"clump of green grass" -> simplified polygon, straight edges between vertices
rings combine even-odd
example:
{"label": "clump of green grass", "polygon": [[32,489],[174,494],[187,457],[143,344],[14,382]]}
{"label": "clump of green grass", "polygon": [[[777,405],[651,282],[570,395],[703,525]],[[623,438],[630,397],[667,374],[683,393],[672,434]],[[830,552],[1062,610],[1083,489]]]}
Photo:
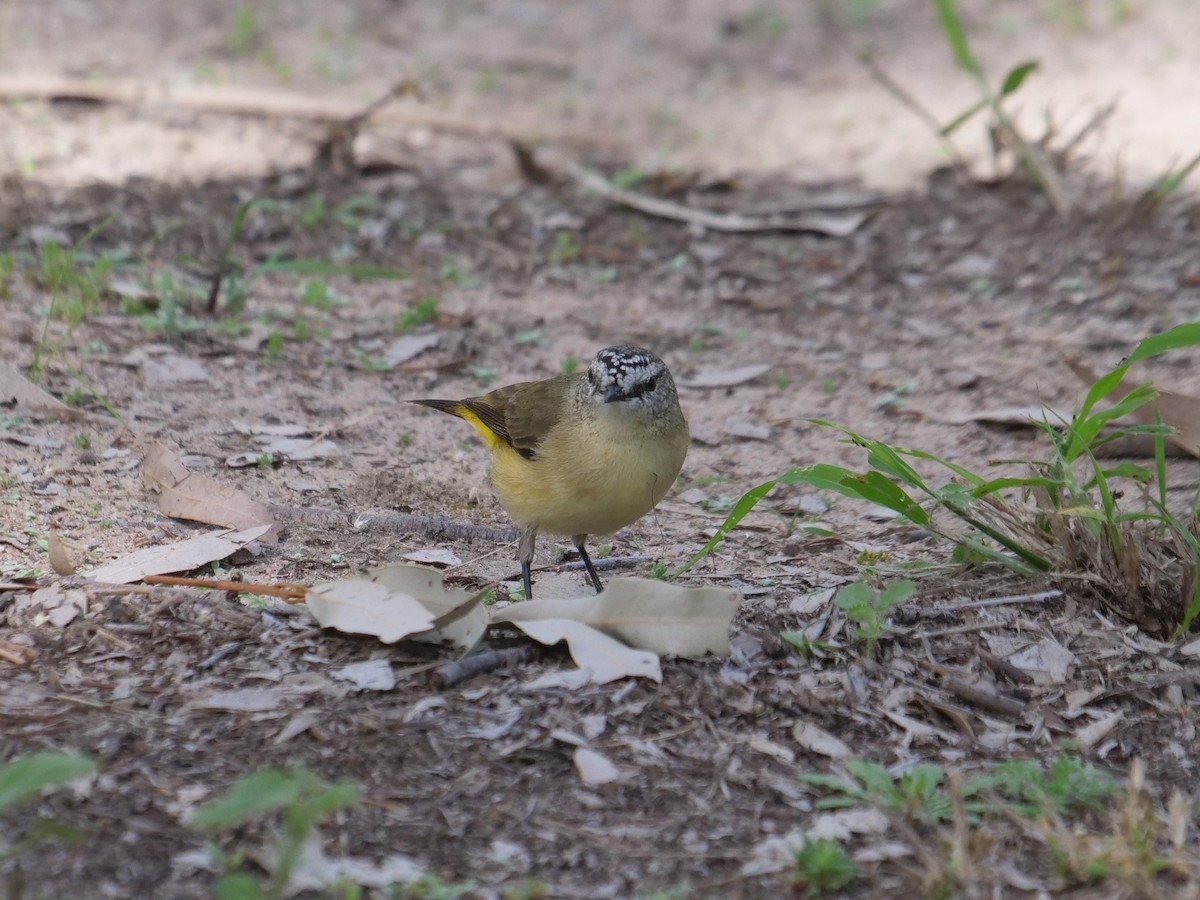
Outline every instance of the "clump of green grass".
{"label": "clump of green grass", "polygon": [[[1120,366],[1095,381],[1071,421],[1040,423],[1050,448],[1045,459],[1024,461],[1028,474],[990,478],[930,452],[891,445],[829,421],[809,420],[843,433],[849,442],[866,452],[867,469],[860,471],[823,463],[794,468],[742,494],[709,542],[675,575],[684,573],[711,552],[777,484],[802,484],[888,508],[899,518],[954,542],[956,561],[988,560],[1023,574],[1060,572],[1083,575],[1102,602],[1152,634],[1164,637],[1185,632],[1200,613],[1200,580],[1195,576],[1200,555],[1200,497],[1194,498],[1191,509],[1181,515],[1167,508],[1165,442],[1173,430],[1158,421],[1116,427],[1115,420],[1134,413],[1146,419],[1157,394],[1150,384],[1126,390],[1121,386],[1132,365],[1174,350],[1200,346],[1200,322],[1177,327],[1141,341]],[[1107,442],[1134,435],[1150,436],[1156,448],[1153,468],[1125,462],[1106,463],[1097,451]],[[1143,508],[1128,510],[1118,504],[1123,482],[1132,484],[1130,496],[1144,498]],[[937,480],[921,473],[916,464],[931,465],[950,476]]]}
{"label": "clump of green grass", "polygon": [[947,137],[982,111],[989,110],[992,116],[992,132],[995,146],[1006,146],[1012,149],[1023,167],[1037,183],[1058,212],[1065,215],[1073,205],[1058,172],[1041,147],[1024,137],[1005,107],[1004,101],[1018,91],[1027,78],[1039,68],[1037,61],[1022,62],[1008,71],[997,88],[993,87],[973,51],[958,13],[956,0],[932,0],[946,41],[957,63],[975,82],[980,99],[940,129],[940,135]]}
{"label": "clump of green grass", "polygon": [[576,260],[582,255],[583,249],[582,245],[578,239],[572,232],[565,230],[560,230],[555,233],[554,244],[548,255],[548,260],[551,264],[558,265]]}
{"label": "clump of green grass", "polygon": [[403,311],[398,318],[395,327],[396,334],[405,334],[420,326],[437,320],[440,302],[438,296],[431,294],[422,296],[412,307]]}
{"label": "clump of green grass", "polygon": [[816,898],[841,892],[850,886],[858,876],[857,867],[839,842],[831,838],[811,838],[805,835],[801,849],[796,852],[792,886],[803,892],[805,897]]}
{"label": "clump of green grass", "polygon": [[911,581],[904,580],[891,583],[879,592],[865,581],[855,582],[840,589],[834,599],[835,605],[846,613],[848,619],[855,624],[853,635],[866,643],[866,656],[874,658],[879,640],[891,630],[886,620],[890,611],[910,599],[915,592],[915,584]]}
{"label": "clump of green grass", "polygon": [[[968,823],[977,824],[983,817],[1003,815],[1006,809],[1031,819],[1048,812],[1064,815],[1084,809],[1101,809],[1120,792],[1119,783],[1107,772],[1064,753],[1048,768],[1034,760],[997,763],[990,772],[965,780],[957,789]],[[954,801],[944,768],[937,763],[919,762],[896,776],[879,763],[853,759],[845,764],[846,777],[805,772],[800,780],[829,792],[815,803],[817,809],[838,809],[867,804],[927,826],[952,821]]]}

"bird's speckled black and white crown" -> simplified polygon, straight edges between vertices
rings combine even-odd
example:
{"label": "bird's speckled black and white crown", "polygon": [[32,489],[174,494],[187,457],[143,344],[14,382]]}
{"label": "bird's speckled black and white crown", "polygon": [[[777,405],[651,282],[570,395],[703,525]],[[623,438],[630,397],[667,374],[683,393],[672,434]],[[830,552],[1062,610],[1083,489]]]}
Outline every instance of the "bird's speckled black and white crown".
{"label": "bird's speckled black and white crown", "polygon": [[645,349],[630,345],[618,345],[602,349],[596,355],[589,368],[588,379],[594,392],[602,396],[606,402],[635,399],[655,390],[660,380],[667,372],[665,365],[658,357]]}

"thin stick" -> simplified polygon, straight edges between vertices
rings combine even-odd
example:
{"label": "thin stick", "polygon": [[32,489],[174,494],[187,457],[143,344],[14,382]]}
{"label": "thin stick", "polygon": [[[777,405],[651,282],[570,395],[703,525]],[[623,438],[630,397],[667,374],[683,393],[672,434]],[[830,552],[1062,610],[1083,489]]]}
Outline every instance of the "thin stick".
{"label": "thin stick", "polygon": [[0,658],[17,666],[23,666],[29,664],[37,655],[37,651],[33,648],[0,639]]}
{"label": "thin stick", "polygon": [[933,114],[900,84],[893,79],[879,64],[870,49],[862,49],[855,53],[856,58],[862,63],[872,77],[889,93],[908,109],[928,127],[941,144],[943,149],[958,168],[965,169],[967,164],[955,145],[946,137],[941,125]]}
{"label": "thin stick", "polygon": [[[542,148],[531,154],[538,166],[550,172],[567,178],[609,200],[656,217],[683,222],[717,231],[738,233],[772,231],[810,232],[835,237],[846,237],[852,234],[873,215],[874,210],[836,215],[812,213],[800,216],[768,215],[749,216],[697,208],[650,196],[615,185],[600,175],[585,168],[567,157],[548,148]],[[530,156],[528,149],[522,146],[521,151]]]}
{"label": "thin stick", "polygon": [[432,677],[438,687],[444,689],[452,687],[476,676],[519,664],[532,658],[535,648],[527,646],[497,649],[486,648],[463,659],[443,665],[436,669]]}
{"label": "thin stick", "polygon": [[253,593],[276,597],[288,603],[303,603],[308,588],[303,585],[293,583],[274,585],[211,579],[204,579],[159,575],[150,575],[141,579],[147,584],[170,585],[174,586],[197,587],[241,593]]}
{"label": "thin stick", "polygon": [[1025,711],[1026,706],[1018,700],[992,693],[954,677],[946,677],[944,687],[957,697],[971,705],[1011,718],[1020,718]]}
{"label": "thin stick", "polygon": [[1016,595],[955,603],[930,609],[929,613],[940,613],[999,606],[1041,602],[1063,596],[1063,591],[1059,589],[1051,589],[1043,592]]}

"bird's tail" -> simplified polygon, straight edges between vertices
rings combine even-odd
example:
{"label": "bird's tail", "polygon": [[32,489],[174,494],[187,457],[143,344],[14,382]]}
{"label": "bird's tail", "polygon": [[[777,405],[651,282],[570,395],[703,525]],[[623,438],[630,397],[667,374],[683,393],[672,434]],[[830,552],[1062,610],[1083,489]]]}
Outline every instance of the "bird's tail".
{"label": "bird's tail", "polygon": [[455,401],[435,399],[419,399],[408,401],[416,404],[426,406],[463,419],[471,423],[484,438],[489,448],[493,449],[504,439],[491,427],[468,405],[460,401]]}

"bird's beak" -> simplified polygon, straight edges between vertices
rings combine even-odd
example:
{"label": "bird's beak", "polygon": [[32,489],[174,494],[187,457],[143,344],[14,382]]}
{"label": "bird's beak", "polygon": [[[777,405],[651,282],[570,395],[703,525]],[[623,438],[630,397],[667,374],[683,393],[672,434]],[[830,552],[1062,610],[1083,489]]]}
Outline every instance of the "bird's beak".
{"label": "bird's beak", "polygon": [[614,401],[626,399],[626,396],[619,386],[613,385],[607,389],[603,399],[606,404]]}

